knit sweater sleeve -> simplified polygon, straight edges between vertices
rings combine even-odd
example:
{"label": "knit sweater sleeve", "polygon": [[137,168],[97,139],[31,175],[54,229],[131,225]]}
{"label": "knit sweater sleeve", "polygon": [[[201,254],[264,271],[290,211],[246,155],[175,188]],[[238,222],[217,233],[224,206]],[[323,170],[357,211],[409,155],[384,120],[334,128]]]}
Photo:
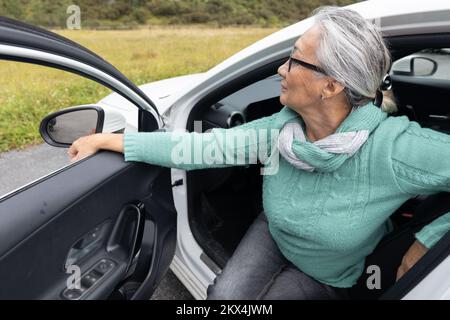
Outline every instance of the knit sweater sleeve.
{"label": "knit sweater sleeve", "polygon": [[[407,128],[396,140],[393,147],[392,158],[393,171],[399,187],[402,191],[412,195],[423,194],[430,194],[442,191],[450,192],[450,135],[449,135],[425,128],[421,128],[419,124],[415,122],[410,122]],[[427,225],[415,235],[418,240],[427,247],[430,248],[444,236],[450,229],[450,212]]]}
{"label": "knit sweater sleeve", "polygon": [[214,128],[210,132],[200,133],[179,131],[167,132],[133,133],[124,133],[124,151],[125,161],[137,161],[166,167],[190,170],[254,164],[259,159],[262,163],[271,149],[270,145],[273,138],[273,131],[272,127],[277,114],[258,119],[237,127],[228,129]]}

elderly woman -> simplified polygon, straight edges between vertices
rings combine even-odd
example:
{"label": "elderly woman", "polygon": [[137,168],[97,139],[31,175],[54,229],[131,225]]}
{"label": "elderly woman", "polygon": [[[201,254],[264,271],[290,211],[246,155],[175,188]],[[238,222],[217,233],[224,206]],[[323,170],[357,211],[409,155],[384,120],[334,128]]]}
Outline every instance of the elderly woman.
{"label": "elderly woman", "polygon": [[[221,152],[249,157],[249,146],[269,144],[272,154],[279,150],[279,168],[275,175],[264,175],[263,192],[263,212],[252,224],[223,271],[208,289],[208,299],[338,299],[347,297],[346,288],[352,287],[363,272],[365,257],[371,253],[381,239],[393,229],[388,217],[404,202],[415,195],[450,191],[450,136],[424,128],[404,117],[389,117],[382,107],[377,107],[382,97],[379,87],[389,68],[390,57],[382,38],[376,27],[351,10],[325,6],[315,12],[315,24],[296,41],[290,57],[277,71],[282,78],[280,101],[285,107],[278,113],[232,129],[214,129],[209,133],[184,133],[180,139],[174,139],[171,133],[158,132],[150,133],[98,134],[78,139],[68,151],[73,161],[102,149],[124,152],[126,161],[138,161],[189,170],[224,166],[206,161],[202,164],[180,164],[173,161],[171,154],[176,145],[194,143],[214,146],[229,130],[254,131],[273,129],[281,130],[277,138],[264,141],[256,134],[243,145],[227,144]],[[446,214],[425,227],[415,235],[417,239],[405,255],[397,273],[399,278],[436,243],[450,228],[450,214]]]}

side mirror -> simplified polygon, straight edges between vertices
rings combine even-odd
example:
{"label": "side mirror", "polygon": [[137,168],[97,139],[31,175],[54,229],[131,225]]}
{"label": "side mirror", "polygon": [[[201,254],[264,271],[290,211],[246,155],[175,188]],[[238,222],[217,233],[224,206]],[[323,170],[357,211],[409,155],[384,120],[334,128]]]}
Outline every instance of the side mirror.
{"label": "side mirror", "polygon": [[437,68],[437,62],[429,58],[423,57],[415,57],[411,59],[411,72],[413,76],[428,76],[432,75],[436,72]]}
{"label": "side mirror", "polygon": [[411,57],[413,58],[408,57],[408,59],[402,59],[394,62],[392,69],[392,73],[395,75],[412,76],[429,76],[433,75],[436,71],[438,66],[436,61],[430,58],[426,57]]}
{"label": "side mirror", "polygon": [[123,133],[125,128],[126,122],[125,117],[116,111],[108,110],[96,105],[84,105],[60,110],[50,114],[41,121],[39,130],[43,139],[47,144],[58,147],[70,147],[71,144],[80,137],[96,133]]}

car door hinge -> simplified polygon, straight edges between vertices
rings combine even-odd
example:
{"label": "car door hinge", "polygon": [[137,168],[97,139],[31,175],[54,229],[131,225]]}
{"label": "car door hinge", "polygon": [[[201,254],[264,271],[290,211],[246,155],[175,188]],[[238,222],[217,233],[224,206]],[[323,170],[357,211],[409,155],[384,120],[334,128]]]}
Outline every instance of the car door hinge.
{"label": "car door hinge", "polygon": [[172,185],[172,187],[174,187],[178,186],[183,185],[183,179],[178,179],[180,180],[176,180]]}

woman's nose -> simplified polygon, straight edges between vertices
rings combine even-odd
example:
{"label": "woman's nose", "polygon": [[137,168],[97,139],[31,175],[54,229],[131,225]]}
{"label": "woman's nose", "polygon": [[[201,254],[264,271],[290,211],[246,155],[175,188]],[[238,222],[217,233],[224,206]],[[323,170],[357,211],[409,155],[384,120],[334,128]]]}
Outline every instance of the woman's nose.
{"label": "woman's nose", "polygon": [[278,69],[278,73],[282,78],[286,78],[285,77],[287,70],[287,65],[288,61],[285,62],[285,63],[281,65]]}

